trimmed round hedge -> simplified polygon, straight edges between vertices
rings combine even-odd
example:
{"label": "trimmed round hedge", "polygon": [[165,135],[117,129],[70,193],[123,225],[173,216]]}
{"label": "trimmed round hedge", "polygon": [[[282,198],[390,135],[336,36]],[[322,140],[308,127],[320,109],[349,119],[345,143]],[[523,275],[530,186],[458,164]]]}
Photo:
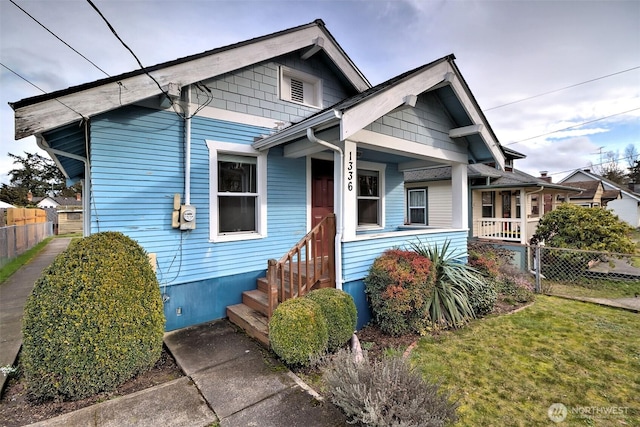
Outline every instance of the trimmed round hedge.
{"label": "trimmed round hedge", "polygon": [[325,353],[328,343],[328,333],[327,322],[318,303],[309,298],[296,298],[285,301],[276,308],[269,322],[269,337],[271,346],[274,352],[288,365],[308,365],[314,357],[318,357]]}
{"label": "trimmed round hedge", "polygon": [[103,232],[72,242],[67,250],[60,254],[38,279],[25,307],[23,323],[23,345],[21,359],[31,398],[38,401],[51,399],[62,400],[75,400],[113,389],[137,374],[153,366],[161,354],[165,320],[159,285],[144,249],[135,241],[118,232]]}
{"label": "trimmed round hedge", "polygon": [[328,330],[328,347],[329,351],[334,351],[350,340],[355,330],[357,323],[357,310],[353,298],[347,292],[333,288],[324,288],[311,291],[306,297],[318,303],[327,322]]}

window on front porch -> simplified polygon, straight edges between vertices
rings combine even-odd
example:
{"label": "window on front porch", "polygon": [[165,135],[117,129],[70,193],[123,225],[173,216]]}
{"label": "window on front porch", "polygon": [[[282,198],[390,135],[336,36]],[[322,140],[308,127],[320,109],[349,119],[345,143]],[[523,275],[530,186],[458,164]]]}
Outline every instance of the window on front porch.
{"label": "window on front porch", "polygon": [[495,193],[491,191],[482,191],[482,218],[493,218],[495,215]]}

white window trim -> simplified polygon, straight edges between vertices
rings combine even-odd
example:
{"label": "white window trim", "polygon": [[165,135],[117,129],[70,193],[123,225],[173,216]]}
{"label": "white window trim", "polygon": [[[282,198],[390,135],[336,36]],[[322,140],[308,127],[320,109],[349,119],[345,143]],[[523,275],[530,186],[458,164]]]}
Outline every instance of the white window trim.
{"label": "white window trim", "polygon": [[[284,66],[280,66],[279,81],[279,89],[280,99],[289,102],[300,105],[302,105],[317,109],[323,109],[323,92],[322,79],[316,76]],[[303,102],[299,102],[291,99],[290,93],[286,93],[286,89],[290,86],[284,84],[284,79],[288,77],[297,79],[314,87],[315,97],[317,101],[316,104],[312,104]]]}
{"label": "white window trim", "polygon": [[[227,242],[259,239],[267,237],[267,151],[262,152],[255,150],[251,145],[205,140],[209,151],[209,179],[210,191],[209,195],[210,223],[210,233],[209,240],[212,242]],[[218,226],[218,153],[225,153],[257,157],[257,189],[258,193],[256,205],[257,213],[257,230],[253,232],[244,232],[219,234]]]}
{"label": "white window trim", "polygon": [[[374,225],[357,225],[357,211],[355,212],[356,218],[356,231],[380,230],[385,228],[386,220],[385,215],[386,197],[385,176],[386,164],[377,163],[365,161],[357,161],[356,170],[356,178],[358,175],[358,171],[363,170],[378,171],[379,185],[379,198],[380,202],[379,207],[379,214],[380,224]],[[358,197],[355,191],[356,201],[356,210]]]}
{"label": "white window trim", "polygon": [[[406,188],[407,206],[407,224],[412,225],[428,225],[428,187],[418,187],[414,188]],[[425,202],[424,207],[421,208],[413,207],[413,209],[424,209],[425,219],[425,223],[413,223],[411,220],[411,210],[412,208],[410,204],[410,193],[413,191],[422,191],[425,196]]]}

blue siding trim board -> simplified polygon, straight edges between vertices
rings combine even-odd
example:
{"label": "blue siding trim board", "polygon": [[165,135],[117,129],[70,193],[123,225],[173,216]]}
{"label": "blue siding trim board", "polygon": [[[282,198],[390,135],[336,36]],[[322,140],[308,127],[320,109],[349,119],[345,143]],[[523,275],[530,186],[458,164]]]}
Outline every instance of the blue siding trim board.
{"label": "blue siding trim board", "polygon": [[[231,276],[215,278],[176,285],[161,287],[161,292],[169,297],[163,306],[166,319],[165,330],[169,331],[226,317],[226,306],[240,303],[242,299],[242,292],[256,288],[256,279],[264,275],[264,271],[255,271]],[[176,313],[179,307],[180,314]]]}
{"label": "blue siding trim board", "polygon": [[371,310],[365,292],[365,285],[363,280],[354,281],[343,283],[343,290],[352,296],[357,310],[357,321],[356,330],[359,330],[369,323],[372,318]]}

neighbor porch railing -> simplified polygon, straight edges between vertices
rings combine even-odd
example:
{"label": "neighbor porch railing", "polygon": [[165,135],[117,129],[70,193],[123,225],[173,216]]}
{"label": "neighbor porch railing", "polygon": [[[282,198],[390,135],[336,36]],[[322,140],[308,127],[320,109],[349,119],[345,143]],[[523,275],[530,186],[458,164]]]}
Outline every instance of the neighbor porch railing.
{"label": "neighbor porch railing", "polygon": [[267,280],[268,284],[268,310],[267,317],[270,318],[278,304],[292,298],[304,296],[319,282],[323,280],[328,281],[330,286],[335,287],[335,250],[334,241],[336,233],[336,219],[333,213],[323,219],[286,254],[278,261],[271,258],[268,262]]}
{"label": "neighbor porch railing", "polygon": [[508,241],[520,242],[522,238],[522,219],[516,219],[488,218],[484,218],[476,221],[477,229],[477,237],[480,238],[494,239]]}

